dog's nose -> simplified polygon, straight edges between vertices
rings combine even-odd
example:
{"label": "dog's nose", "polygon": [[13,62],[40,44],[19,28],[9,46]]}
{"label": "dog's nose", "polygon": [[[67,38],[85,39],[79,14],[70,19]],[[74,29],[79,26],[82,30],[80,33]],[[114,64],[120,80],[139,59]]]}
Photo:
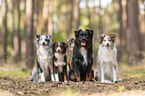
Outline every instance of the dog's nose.
{"label": "dog's nose", "polygon": [[45,45],[45,42],[43,42],[43,45]]}
{"label": "dog's nose", "polygon": [[107,46],[109,46],[109,43],[107,43]]}
{"label": "dog's nose", "polygon": [[58,49],[58,52],[60,52],[60,49]]}

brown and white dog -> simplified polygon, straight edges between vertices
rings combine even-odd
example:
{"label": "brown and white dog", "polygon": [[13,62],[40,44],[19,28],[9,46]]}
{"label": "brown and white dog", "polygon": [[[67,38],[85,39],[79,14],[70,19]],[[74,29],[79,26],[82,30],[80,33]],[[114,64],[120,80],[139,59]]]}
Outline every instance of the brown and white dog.
{"label": "brown and white dog", "polygon": [[98,69],[97,67],[95,74],[95,79],[99,81],[108,83],[113,82],[115,82],[117,79],[117,72],[118,68],[117,59],[117,50],[115,42],[116,35],[114,34],[108,34],[106,35],[102,34],[104,35],[99,35],[99,44],[100,42],[98,52],[97,63],[98,67],[97,65]]}
{"label": "brown and white dog", "polygon": [[53,81],[65,81],[66,83],[67,79],[67,60],[66,51],[68,47],[66,43],[62,42],[54,42],[51,46],[53,54],[52,63],[53,61],[53,67],[54,77],[56,77],[52,79],[56,79]]}

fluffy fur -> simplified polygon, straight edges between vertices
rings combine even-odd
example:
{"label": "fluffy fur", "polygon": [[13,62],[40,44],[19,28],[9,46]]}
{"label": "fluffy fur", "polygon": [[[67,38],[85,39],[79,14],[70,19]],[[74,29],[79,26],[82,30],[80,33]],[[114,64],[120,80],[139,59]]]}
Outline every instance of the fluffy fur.
{"label": "fluffy fur", "polygon": [[49,35],[36,35],[36,39],[37,55],[37,63],[34,67],[31,74],[30,79],[31,81],[38,82],[44,82],[50,80],[51,80],[50,71],[51,66],[52,68],[52,58],[51,54],[52,56],[51,41],[52,43],[51,38],[51,36]]}
{"label": "fluffy fur", "polygon": [[103,35],[105,34],[101,35],[99,35],[99,43],[100,43],[98,51],[98,55],[97,59],[98,69],[97,67],[95,74],[96,72],[95,76],[96,80],[98,80],[102,82],[115,82],[117,79],[117,72],[118,68],[117,61],[117,50],[115,42],[116,35],[114,34]]}
{"label": "fluffy fur", "polygon": [[53,69],[54,75],[55,79],[54,77],[55,80],[53,81],[65,81],[66,83],[67,79],[67,58],[66,53],[67,47],[68,47],[66,43],[62,42],[54,42],[51,47],[52,47],[53,55],[53,61],[52,59],[53,63]]}
{"label": "fluffy fur", "polygon": [[93,54],[92,46],[93,30],[85,29],[87,30],[83,31],[81,29],[77,31],[75,31],[75,43],[73,49],[73,55],[71,64],[71,68],[69,72],[69,78],[74,81],[90,81],[92,78],[93,72],[92,67],[93,63],[92,52]]}

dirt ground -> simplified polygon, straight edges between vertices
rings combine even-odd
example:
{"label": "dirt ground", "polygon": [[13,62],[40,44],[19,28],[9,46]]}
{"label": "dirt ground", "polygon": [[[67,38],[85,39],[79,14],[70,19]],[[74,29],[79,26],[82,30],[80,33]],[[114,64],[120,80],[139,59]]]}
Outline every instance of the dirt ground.
{"label": "dirt ground", "polygon": [[145,79],[143,80],[139,80],[138,78],[134,78],[124,79],[121,81],[114,83],[103,83],[95,81],[87,82],[74,82],[70,81],[66,82],[51,82],[37,83],[29,81],[29,79],[27,78],[19,78],[5,77],[1,77],[0,80],[0,95],[6,96],[8,93],[8,96],[17,95],[30,95],[53,96],[91,96],[101,95],[102,96],[107,95],[111,96],[122,95],[138,95],[142,96],[145,95]]}

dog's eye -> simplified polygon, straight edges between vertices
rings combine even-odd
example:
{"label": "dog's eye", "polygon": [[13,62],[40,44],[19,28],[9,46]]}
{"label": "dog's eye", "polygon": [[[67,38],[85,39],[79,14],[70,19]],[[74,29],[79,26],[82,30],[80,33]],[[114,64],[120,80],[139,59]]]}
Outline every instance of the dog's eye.
{"label": "dog's eye", "polygon": [[49,41],[49,39],[45,39],[45,41]]}

